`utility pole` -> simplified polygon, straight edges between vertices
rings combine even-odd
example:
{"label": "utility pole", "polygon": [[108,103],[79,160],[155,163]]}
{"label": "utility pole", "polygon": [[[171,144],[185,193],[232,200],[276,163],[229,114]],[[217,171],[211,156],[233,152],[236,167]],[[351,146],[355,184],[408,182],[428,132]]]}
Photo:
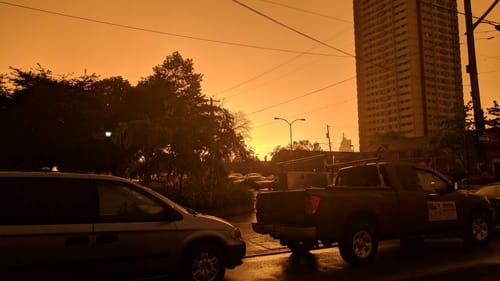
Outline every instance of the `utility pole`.
{"label": "utility pole", "polygon": [[334,155],[332,153],[331,141],[329,127],[331,126],[327,125],[327,132],[326,136],[328,140],[329,147],[329,151],[332,159],[332,166],[334,163]]}
{"label": "utility pole", "polygon": [[[483,15],[478,19],[476,23],[473,23],[471,0],[464,0],[464,5],[466,24],[466,28],[467,44],[469,63],[467,66],[467,71],[470,75],[471,89],[471,94],[473,106],[476,134],[475,139],[478,158],[478,168],[481,175],[481,181],[486,180],[482,175],[488,175],[486,164],[486,159],[483,147],[482,140],[485,136],[485,121],[480,99],[477,65],[475,52],[474,29],[491,11],[500,0],[495,0]],[[494,28],[499,29],[498,25]]]}
{"label": "utility pole", "polygon": [[464,4],[466,24],[467,48],[469,61],[466,69],[469,74],[470,78],[471,88],[471,94],[473,105],[474,116],[476,132],[477,136],[484,134],[485,128],[484,121],[484,117],[481,105],[479,89],[479,83],[478,78],[476,58],[475,51],[474,32],[474,28],[477,24],[473,24],[472,19],[472,15],[471,0],[464,0]]}

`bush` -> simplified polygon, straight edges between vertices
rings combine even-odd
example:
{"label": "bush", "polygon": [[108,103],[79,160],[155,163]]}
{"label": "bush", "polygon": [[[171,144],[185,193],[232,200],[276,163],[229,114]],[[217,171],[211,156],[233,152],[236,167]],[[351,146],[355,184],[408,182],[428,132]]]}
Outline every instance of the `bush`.
{"label": "bush", "polygon": [[210,203],[210,192],[207,187],[193,186],[185,186],[182,190],[182,192],[177,189],[167,187],[163,184],[155,182],[157,183],[150,183],[149,187],[177,203],[184,206],[200,211],[212,214],[216,214],[221,216],[230,215],[252,210],[254,203],[253,193],[249,188],[243,185],[234,185],[229,182],[225,185],[214,188],[212,195],[212,203]]}

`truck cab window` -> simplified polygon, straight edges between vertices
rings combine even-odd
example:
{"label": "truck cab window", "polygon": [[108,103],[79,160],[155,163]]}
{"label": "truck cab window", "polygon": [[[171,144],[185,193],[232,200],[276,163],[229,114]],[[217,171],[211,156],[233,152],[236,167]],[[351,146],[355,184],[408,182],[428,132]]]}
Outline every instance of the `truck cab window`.
{"label": "truck cab window", "polygon": [[344,170],[339,171],[339,176],[338,174],[336,185],[343,186],[357,186],[361,187],[372,186],[379,186],[381,185],[377,167],[376,165],[368,165],[366,166],[361,166]]}
{"label": "truck cab window", "polygon": [[435,192],[444,192],[448,190],[449,190],[449,185],[447,182],[437,175],[425,170],[417,170],[417,175],[419,184],[424,191]]}

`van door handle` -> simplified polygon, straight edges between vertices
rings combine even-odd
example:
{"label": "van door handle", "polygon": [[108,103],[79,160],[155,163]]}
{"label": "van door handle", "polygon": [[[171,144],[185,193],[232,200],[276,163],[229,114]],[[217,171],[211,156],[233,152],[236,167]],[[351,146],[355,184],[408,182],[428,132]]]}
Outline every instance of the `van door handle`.
{"label": "van door handle", "polygon": [[74,236],[72,237],[68,237],[66,240],[66,245],[88,245],[90,242],[90,238],[87,236]]}
{"label": "van door handle", "polygon": [[96,239],[96,243],[102,244],[106,244],[113,243],[118,241],[118,235],[114,234],[104,234],[102,235],[98,235]]}

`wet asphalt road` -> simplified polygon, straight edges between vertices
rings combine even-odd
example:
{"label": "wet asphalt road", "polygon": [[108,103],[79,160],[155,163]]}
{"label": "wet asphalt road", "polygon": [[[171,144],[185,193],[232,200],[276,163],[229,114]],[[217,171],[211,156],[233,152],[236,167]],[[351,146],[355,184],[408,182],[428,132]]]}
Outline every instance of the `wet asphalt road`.
{"label": "wet asphalt road", "polygon": [[336,247],[311,251],[309,255],[300,257],[292,255],[287,248],[280,245],[278,241],[267,236],[254,233],[251,228],[251,222],[255,222],[255,213],[248,214],[227,219],[240,228],[247,245],[247,253],[243,264],[232,270],[227,270],[225,281],[257,281],[285,280],[295,281],[350,280],[377,281],[388,280],[415,281],[472,280],[487,281],[500,280],[500,232],[496,235],[489,247],[481,249],[468,249],[463,246],[462,240],[456,238],[429,240],[420,248],[409,252],[401,251],[398,240],[385,241],[380,243],[378,256],[373,263],[367,266],[355,267],[347,265],[342,259]]}

